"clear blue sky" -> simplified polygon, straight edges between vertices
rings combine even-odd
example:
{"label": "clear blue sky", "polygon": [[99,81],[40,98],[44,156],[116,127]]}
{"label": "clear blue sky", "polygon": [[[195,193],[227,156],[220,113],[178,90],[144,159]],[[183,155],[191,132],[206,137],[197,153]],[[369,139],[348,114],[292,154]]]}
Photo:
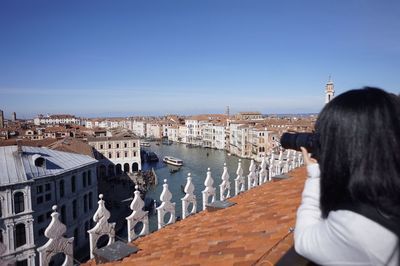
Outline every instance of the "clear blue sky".
{"label": "clear blue sky", "polygon": [[0,5],[0,108],[9,116],[15,110],[20,117],[31,117],[39,113],[68,113],[89,116],[179,113],[184,114],[214,112],[223,112],[228,104],[232,112],[253,110],[268,113],[318,112],[323,105],[325,84],[331,74],[337,93],[367,85],[380,87],[399,94],[400,74],[400,1],[357,0],[313,1],[194,0],[94,1],[41,1],[1,0]]}

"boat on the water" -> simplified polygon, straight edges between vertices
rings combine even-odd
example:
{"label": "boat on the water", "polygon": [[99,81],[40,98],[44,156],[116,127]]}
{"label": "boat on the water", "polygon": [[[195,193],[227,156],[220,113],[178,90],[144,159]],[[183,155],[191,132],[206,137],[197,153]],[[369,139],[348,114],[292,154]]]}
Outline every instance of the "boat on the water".
{"label": "boat on the water", "polygon": [[179,171],[179,169],[171,169],[169,171],[171,174],[175,173]]}
{"label": "boat on the water", "polygon": [[140,146],[145,147],[150,147],[150,143],[148,142],[142,142],[141,141]]}
{"label": "boat on the water", "polygon": [[181,166],[183,165],[183,161],[181,159],[170,156],[166,156],[163,158],[163,162],[169,164],[177,166]]}

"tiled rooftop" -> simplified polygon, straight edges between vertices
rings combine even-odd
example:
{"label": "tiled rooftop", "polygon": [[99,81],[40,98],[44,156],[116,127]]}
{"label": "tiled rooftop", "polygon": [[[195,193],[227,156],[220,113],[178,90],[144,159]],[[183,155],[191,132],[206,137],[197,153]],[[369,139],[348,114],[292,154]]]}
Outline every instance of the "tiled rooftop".
{"label": "tiled rooftop", "polygon": [[[301,195],[306,174],[304,166],[289,173],[290,178],[280,181],[264,184],[229,200],[237,204],[235,206],[213,212],[204,211],[171,225],[133,242],[140,250],[135,254],[122,260],[109,265],[275,265],[293,245],[293,234],[288,230],[295,225],[296,210],[300,203]],[[87,263],[94,265],[94,260]]]}

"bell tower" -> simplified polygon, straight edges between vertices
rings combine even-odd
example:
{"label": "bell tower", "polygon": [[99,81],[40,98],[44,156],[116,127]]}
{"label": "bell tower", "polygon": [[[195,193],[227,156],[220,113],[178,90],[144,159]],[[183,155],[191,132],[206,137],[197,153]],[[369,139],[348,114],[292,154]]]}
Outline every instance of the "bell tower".
{"label": "bell tower", "polygon": [[325,90],[326,95],[325,100],[325,104],[329,103],[333,98],[334,96],[334,84],[332,80],[331,81],[331,76],[329,76],[329,79],[326,85]]}

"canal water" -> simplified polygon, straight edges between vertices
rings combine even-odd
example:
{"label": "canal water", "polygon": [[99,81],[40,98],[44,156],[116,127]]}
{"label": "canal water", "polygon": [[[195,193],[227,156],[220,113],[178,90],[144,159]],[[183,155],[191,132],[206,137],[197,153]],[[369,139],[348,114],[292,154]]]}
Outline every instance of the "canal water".
{"label": "canal water", "polygon": [[[202,196],[201,191],[205,190],[204,182],[206,178],[207,168],[210,168],[214,182],[213,186],[216,188],[216,199],[220,200],[219,186],[222,181],[221,176],[223,172],[223,164],[227,164],[231,185],[231,195],[234,195],[234,181],[238,164],[238,157],[234,156],[229,156],[225,151],[206,148],[196,147],[189,148],[185,144],[157,145],[153,141],[150,147],[141,148],[147,151],[151,151],[156,153],[159,159],[159,163],[142,163],[142,170],[154,169],[158,178],[158,185],[150,189],[145,197],[150,197],[160,202],[160,197],[163,187],[163,180],[166,179],[172,196],[171,202],[176,202],[176,216],[182,217],[182,204],[181,199],[185,195],[181,187],[186,185],[188,173],[191,173],[192,179],[195,189],[194,193],[197,201],[197,212],[202,211]],[[162,160],[164,156],[171,156],[179,158],[183,160],[184,164],[178,172],[170,173],[170,169],[176,169],[177,167],[163,163]],[[149,213],[150,227],[151,232],[157,230],[157,216],[156,212]],[[241,159],[244,175],[247,175],[250,163],[249,159]]]}

